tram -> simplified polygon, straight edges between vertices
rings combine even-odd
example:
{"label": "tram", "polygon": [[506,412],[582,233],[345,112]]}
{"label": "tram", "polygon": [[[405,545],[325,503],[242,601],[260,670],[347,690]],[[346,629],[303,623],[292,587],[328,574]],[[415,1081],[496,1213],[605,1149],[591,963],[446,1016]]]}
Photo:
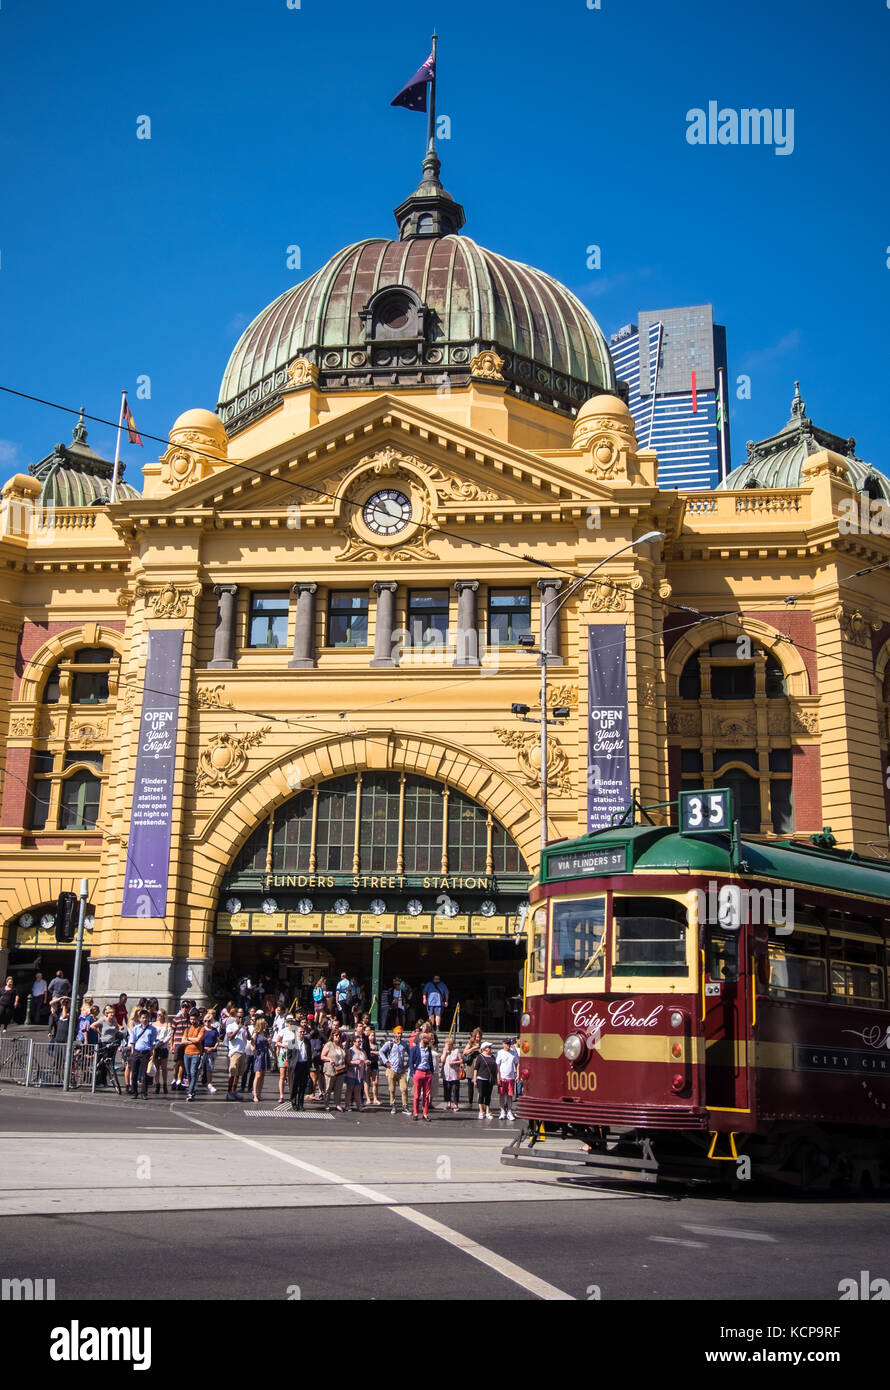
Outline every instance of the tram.
{"label": "tram", "polygon": [[517,1111],[524,1124],[502,1161],[546,1168],[567,1167],[595,1176],[663,1180],[771,1180],[803,1188],[866,1191],[890,1184],[890,1011],[887,998],[890,864],[836,849],[829,829],[807,841],[753,842],[741,839],[728,788],[680,794],[675,825],[636,823],[636,806],[618,825],[544,849],[539,879],[531,892],[526,1000],[519,1043],[522,1090]]}

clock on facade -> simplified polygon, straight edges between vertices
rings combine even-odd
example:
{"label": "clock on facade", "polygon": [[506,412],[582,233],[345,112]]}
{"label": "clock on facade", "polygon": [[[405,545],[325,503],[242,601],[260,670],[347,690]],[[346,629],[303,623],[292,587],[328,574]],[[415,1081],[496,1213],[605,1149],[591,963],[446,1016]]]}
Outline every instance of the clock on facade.
{"label": "clock on facade", "polygon": [[277,901],[274,898],[268,897],[262,900],[261,906],[264,913],[269,914],[277,913],[278,909]]}
{"label": "clock on facade", "polygon": [[370,910],[373,915],[383,915],[386,911],[386,905],[384,901],[380,899],[375,899],[370,902]]}
{"label": "clock on facade", "polygon": [[420,915],[423,911],[423,905],[421,901],[416,899],[411,899],[406,903],[407,911],[410,915],[415,916]]}
{"label": "clock on facade", "polygon": [[297,903],[297,911],[303,915],[310,915],[313,911],[313,904],[311,900],[307,898],[301,898]]}
{"label": "clock on facade", "polygon": [[349,901],[344,898],[337,898],[333,905],[334,912],[339,915],[343,915],[349,912],[350,906]]}
{"label": "clock on facade", "polygon": [[394,489],[383,489],[374,493],[364,504],[362,511],[362,518],[365,524],[374,534],[385,537],[395,536],[405,529],[412,521],[412,505],[410,499],[401,491]]}
{"label": "clock on facade", "polygon": [[240,899],[236,897],[232,897],[227,900],[225,906],[228,913],[233,914],[240,913],[242,904]]}

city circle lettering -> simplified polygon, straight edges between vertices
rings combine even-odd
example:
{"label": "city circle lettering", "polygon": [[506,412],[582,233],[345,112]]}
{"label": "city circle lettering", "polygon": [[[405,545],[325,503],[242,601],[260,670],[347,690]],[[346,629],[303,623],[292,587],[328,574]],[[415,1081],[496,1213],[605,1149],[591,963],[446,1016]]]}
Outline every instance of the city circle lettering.
{"label": "city circle lettering", "polygon": [[595,1001],[588,999],[574,1002],[571,1007],[572,1019],[574,1028],[583,1032],[589,1045],[596,1046],[607,1023],[611,1023],[614,1028],[634,1029],[639,1028],[655,1028],[664,1006],[660,1004],[655,1006],[644,1016],[638,1016],[635,1011],[637,1002],[632,998],[611,1001],[607,1007],[607,1016],[596,1012]]}

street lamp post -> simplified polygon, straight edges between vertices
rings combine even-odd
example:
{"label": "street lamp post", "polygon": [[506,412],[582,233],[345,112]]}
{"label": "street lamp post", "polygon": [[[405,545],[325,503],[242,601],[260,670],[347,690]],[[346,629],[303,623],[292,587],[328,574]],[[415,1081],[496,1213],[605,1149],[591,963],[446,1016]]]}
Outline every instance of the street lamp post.
{"label": "street lamp post", "polygon": [[[535,649],[531,635],[524,643],[520,638],[520,646],[530,654],[539,656],[541,667],[540,716],[541,808],[541,851],[547,844],[548,796],[548,771],[547,767],[548,741],[547,729],[548,725],[548,662],[557,655],[549,651],[548,632],[555,618],[568,601],[587,580],[604,565],[620,554],[637,546],[663,539],[664,533],[656,530],[648,533],[612,552],[572,584],[558,604],[554,606],[541,630],[539,647]],[[561,719],[552,722],[562,723]]]}

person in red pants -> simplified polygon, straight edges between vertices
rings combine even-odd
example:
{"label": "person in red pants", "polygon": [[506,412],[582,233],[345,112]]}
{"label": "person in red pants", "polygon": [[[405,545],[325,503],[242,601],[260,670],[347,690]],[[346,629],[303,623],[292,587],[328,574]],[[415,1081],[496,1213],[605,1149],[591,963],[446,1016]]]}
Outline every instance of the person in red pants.
{"label": "person in red pants", "polygon": [[409,1073],[413,1079],[413,1121],[420,1119],[419,1110],[421,1103],[423,1119],[430,1123],[428,1115],[433,1076],[435,1071],[436,1059],[432,1033],[425,1028],[409,1051]]}

